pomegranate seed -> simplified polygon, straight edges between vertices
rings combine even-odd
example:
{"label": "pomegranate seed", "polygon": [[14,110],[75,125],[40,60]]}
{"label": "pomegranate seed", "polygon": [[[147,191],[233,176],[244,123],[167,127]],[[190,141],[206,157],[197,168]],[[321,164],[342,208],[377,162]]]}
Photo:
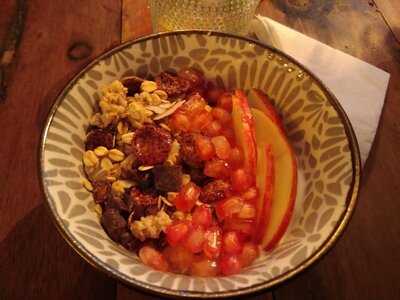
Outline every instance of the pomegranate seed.
{"label": "pomegranate seed", "polygon": [[254,219],[256,215],[256,211],[255,206],[249,203],[244,203],[244,204],[241,210],[238,215],[239,218],[242,219]]}
{"label": "pomegranate seed", "polygon": [[231,275],[239,273],[241,269],[241,265],[239,259],[237,255],[224,255],[220,260],[219,262],[220,270],[223,275]]}
{"label": "pomegranate seed", "polygon": [[168,264],[162,254],[153,248],[149,246],[143,246],[139,251],[139,257],[144,264],[149,266],[157,270],[166,272],[167,270],[168,272]]}
{"label": "pomegranate seed", "polygon": [[225,233],[224,234],[222,240],[222,248],[225,253],[232,254],[237,254],[241,253],[243,245],[242,244],[239,237],[238,233],[234,231],[230,231]]}
{"label": "pomegranate seed", "polygon": [[203,247],[203,251],[206,256],[211,259],[214,259],[219,257],[221,251],[222,241],[222,234],[221,229],[217,226],[211,226],[205,233],[205,241]]}
{"label": "pomegranate seed", "polygon": [[230,157],[231,153],[231,149],[230,144],[226,137],[224,136],[217,136],[212,138],[211,137],[211,141],[214,146],[217,157],[224,160],[228,160]]}
{"label": "pomegranate seed", "polygon": [[212,116],[222,124],[228,124],[230,121],[231,123],[231,114],[227,111],[225,109],[218,107],[214,107],[211,112]]}
{"label": "pomegranate seed", "polygon": [[192,182],[190,182],[184,186],[179,193],[174,199],[174,203],[177,209],[184,212],[190,212],[193,207],[197,201],[200,195],[201,191],[199,187],[195,184]]}
{"label": "pomegranate seed", "polygon": [[222,160],[218,159],[213,159],[211,160],[206,162],[204,170],[204,174],[207,176],[212,177],[218,179],[223,179],[229,177],[230,173],[230,169],[228,163]]}
{"label": "pomegranate seed", "polygon": [[231,178],[232,186],[234,191],[241,192],[245,191],[251,187],[252,183],[252,179],[248,173],[243,169],[236,169],[232,174]]}
{"label": "pomegranate seed", "polygon": [[219,121],[214,120],[209,124],[208,125],[204,130],[204,134],[211,137],[214,136],[220,135],[220,134],[222,130],[222,126]]}
{"label": "pomegranate seed", "polygon": [[198,253],[202,251],[204,242],[205,240],[205,230],[200,226],[198,227],[192,228],[189,233],[185,242],[185,245],[186,249],[187,249],[193,253]]}
{"label": "pomegranate seed", "polygon": [[217,276],[218,272],[218,266],[217,262],[203,257],[199,259],[194,261],[192,265],[190,270],[190,274],[194,276],[205,277],[210,277]]}
{"label": "pomegranate seed", "polygon": [[244,244],[243,247],[241,254],[239,256],[239,260],[242,267],[245,267],[251,265],[254,260],[259,256],[259,249],[257,245],[253,243],[249,242],[248,242]]}
{"label": "pomegranate seed", "polygon": [[211,208],[203,205],[201,206],[196,207],[192,216],[192,222],[194,226],[203,226],[206,228],[210,226],[212,222],[212,215]]}
{"label": "pomegranate seed", "polygon": [[214,157],[215,153],[214,147],[209,138],[201,135],[197,136],[195,141],[196,143],[196,148],[199,155],[201,159],[206,161],[209,160]]}
{"label": "pomegranate seed", "polygon": [[215,210],[218,218],[220,220],[222,220],[228,217],[230,217],[240,212],[243,206],[243,201],[240,197],[236,196],[235,196],[228,198],[217,203]]}
{"label": "pomegranate seed", "polygon": [[167,227],[165,232],[166,234],[166,238],[169,244],[169,245],[174,246],[178,245],[179,243],[185,239],[189,231],[189,225],[187,222],[181,221],[183,222],[178,222],[170,225]]}

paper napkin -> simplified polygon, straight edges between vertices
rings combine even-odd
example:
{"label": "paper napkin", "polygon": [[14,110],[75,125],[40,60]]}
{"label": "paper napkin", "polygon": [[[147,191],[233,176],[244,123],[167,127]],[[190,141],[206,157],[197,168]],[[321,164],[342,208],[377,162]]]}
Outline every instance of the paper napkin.
{"label": "paper napkin", "polygon": [[360,148],[362,164],[364,164],[367,158],[376,133],[387,90],[390,74],[378,68],[300,33],[266,17],[258,16],[250,25],[250,33],[254,33],[259,40],[276,48],[293,57],[317,76],[332,92],[338,99],[349,118],[353,126]]}

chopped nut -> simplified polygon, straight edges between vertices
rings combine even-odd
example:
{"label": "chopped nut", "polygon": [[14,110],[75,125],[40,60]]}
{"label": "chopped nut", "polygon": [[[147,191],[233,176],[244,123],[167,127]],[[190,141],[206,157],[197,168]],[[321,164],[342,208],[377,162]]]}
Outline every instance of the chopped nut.
{"label": "chopped nut", "polygon": [[211,112],[212,108],[211,106],[207,105],[203,108],[207,111],[210,112]]}
{"label": "chopped nut", "polygon": [[157,83],[153,81],[148,81],[146,80],[141,83],[141,90],[145,92],[149,92],[149,93],[154,91],[157,90]]}
{"label": "chopped nut", "polygon": [[85,178],[82,179],[82,184],[86,190],[90,191],[89,192],[93,191],[93,186],[90,181],[89,181]]}
{"label": "chopped nut", "polygon": [[98,157],[95,155],[94,151],[90,150],[89,150],[85,152],[83,156],[83,162],[85,166],[90,167],[94,167],[98,165],[99,161]]}
{"label": "chopped nut", "polygon": [[161,90],[156,90],[152,93],[158,95],[162,100],[166,100],[168,98],[168,94],[165,91]]}
{"label": "chopped nut", "polygon": [[132,132],[128,132],[130,133],[126,133],[121,136],[121,141],[126,144],[131,144],[133,140],[134,136],[134,133]]}
{"label": "chopped nut", "polygon": [[155,215],[151,215],[144,217],[139,220],[137,220],[130,224],[130,229],[133,235],[140,240],[143,241],[148,238],[154,238],[152,239],[158,238],[161,232],[164,231],[167,226],[171,224],[172,221],[168,215],[162,210]]}
{"label": "chopped nut", "polygon": [[108,171],[112,169],[113,165],[110,159],[106,157],[104,157],[101,161],[100,165],[103,170]]}
{"label": "chopped nut", "polygon": [[113,149],[108,152],[108,157],[113,161],[117,162],[122,161],[125,157],[124,153],[117,149]]}
{"label": "chopped nut", "polygon": [[96,156],[101,157],[105,156],[106,154],[107,156],[108,150],[107,148],[103,146],[100,146],[95,149],[94,150],[94,154],[95,152]]}

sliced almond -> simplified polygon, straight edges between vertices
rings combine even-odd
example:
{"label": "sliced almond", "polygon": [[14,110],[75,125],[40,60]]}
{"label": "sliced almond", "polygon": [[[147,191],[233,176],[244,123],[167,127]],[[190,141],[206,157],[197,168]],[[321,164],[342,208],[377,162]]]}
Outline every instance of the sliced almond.
{"label": "sliced almond", "polygon": [[176,104],[167,110],[163,113],[155,117],[154,120],[159,120],[164,118],[174,113],[178,108],[182,106],[185,102],[183,99],[182,101],[180,101],[176,102]]}
{"label": "sliced almond", "polygon": [[155,167],[153,166],[139,166],[138,169],[140,171],[146,171],[151,169]]}

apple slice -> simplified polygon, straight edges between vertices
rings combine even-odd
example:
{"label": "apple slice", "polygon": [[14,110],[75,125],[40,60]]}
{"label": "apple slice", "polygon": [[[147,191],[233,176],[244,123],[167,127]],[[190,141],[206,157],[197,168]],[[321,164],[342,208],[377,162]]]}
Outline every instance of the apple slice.
{"label": "apple slice", "polygon": [[260,90],[258,89],[251,89],[248,96],[248,102],[250,107],[253,108],[259,109],[261,111],[275,123],[283,130],[283,124],[281,119],[276,109],[269,99],[267,95]]}
{"label": "apple slice", "polygon": [[274,181],[271,206],[270,212],[270,216],[265,233],[261,241],[262,248],[268,250],[273,248],[279,242],[286,230],[290,221],[294,207],[297,189],[297,166],[295,157],[291,147],[287,140],[283,131],[271,118],[267,116],[261,111],[257,109],[251,109],[255,122],[256,139],[258,144],[266,143],[267,142],[271,144],[272,153],[274,160]]}
{"label": "apple slice", "polygon": [[258,189],[258,196],[256,202],[256,219],[255,232],[254,239],[256,243],[260,243],[264,236],[266,232],[267,225],[270,218],[273,191],[274,175],[274,164],[271,145],[270,145],[263,142],[258,145],[257,152],[257,169],[256,185]]}
{"label": "apple slice", "polygon": [[247,98],[244,93],[240,90],[236,90],[232,96],[232,113],[233,127],[236,139],[238,146],[242,149],[244,158],[244,167],[254,178],[255,174],[257,154],[255,138],[254,124],[254,120],[249,107],[248,103]]}

